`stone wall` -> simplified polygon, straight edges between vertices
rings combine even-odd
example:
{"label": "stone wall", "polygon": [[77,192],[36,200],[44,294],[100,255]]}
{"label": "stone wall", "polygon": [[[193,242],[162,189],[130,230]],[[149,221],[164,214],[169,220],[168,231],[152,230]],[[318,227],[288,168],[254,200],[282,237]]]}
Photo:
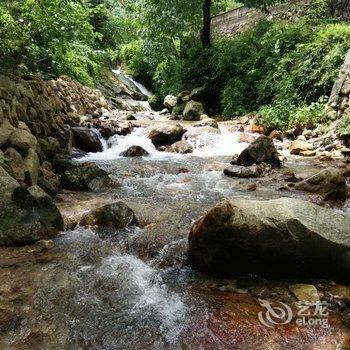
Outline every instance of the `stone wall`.
{"label": "stone wall", "polygon": [[46,81],[40,78],[31,76],[25,77],[16,77],[0,76],[0,121],[5,119],[9,120],[14,127],[18,127],[18,122],[20,121],[25,123],[33,134],[38,137],[45,137],[56,133],[63,129],[65,123],[69,124],[73,120],[79,121],[79,116],[89,114],[95,117],[102,113],[102,108],[109,109],[107,102],[99,90],[94,90],[78,83],[67,77],[63,76],[56,80]]}
{"label": "stone wall", "polygon": [[345,20],[350,20],[350,1],[348,0],[329,0],[329,4],[330,10],[332,16],[338,19]]}
{"label": "stone wall", "polygon": [[338,79],[335,83],[332,90],[328,104],[329,108],[330,117],[333,119],[339,119],[345,116],[350,116],[350,49],[345,59],[345,61],[341,69],[340,74]]}
{"label": "stone wall", "polygon": [[[265,16],[272,17],[277,15],[284,11],[289,7],[291,3],[295,3],[301,0],[293,0],[287,3],[283,4],[278,4],[274,6],[269,7],[269,14],[267,15],[261,11],[246,7],[243,6],[227,12],[217,15],[212,18],[212,26],[214,33],[221,35],[233,35],[238,32],[239,32],[248,25],[254,23],[260,19]],[[306,2],[310,0],[302,0]]]}
{"label": "stone wall", "polygon": [[[48,193],[54,195],[58,189],[58,179],[50,162],[57,157],[69,158],[76,143],[76,137],[73,132],[77,126],[86,120],[83,116],[91,116],[90,120],[100,117],[104,113],[112,112],[110,107],[100,91],[82,85],[67,77],[63,76],[56,80],[46,81],[36,76],[0,76],[0,168],[4,169],[19,185],[27,187],[39,185]],[[84,135],[83,140],[95,137],[88,128],[81,128]]]}

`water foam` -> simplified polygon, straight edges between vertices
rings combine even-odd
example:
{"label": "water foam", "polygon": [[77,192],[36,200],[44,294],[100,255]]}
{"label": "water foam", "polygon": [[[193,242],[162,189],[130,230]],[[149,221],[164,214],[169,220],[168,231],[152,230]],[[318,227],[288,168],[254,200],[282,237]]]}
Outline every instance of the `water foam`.
{"label": "water foam", "polygon": [[[125,295],[129,295],[130,301],[132,301],[129,312],[135,314],[148,314],[152,317],[158,318],[167,334],[168,340],[177,336],[181,329],[181,323],[184,321],[187,314],[187,307],[179,294],[170,291],[164,283],[158,271],[141,260],[131,255],[125,255],[121,256],[112,256],[104,259],[98,273],[109,278],[115,278],[118,283],[120,289],[122,283]],[[119,281],[121,276],[123,276],[123,282]]]}
{"label": "water foam", "polygon": [[182,159],[191,156],[202,157],[225,156],[232,156],[240,153],[249,145],[246,143],[238,142],[239,132],[232,132],[223,126],[220,126],[220,133],[215,133],[205,132],[191,136],[186,140],[194,147],[194,152],[191,154],[183,155],[175,153],[165,152],[159,152],[154,146],[149,138],[148,139],[149,128],[136,128],[131,134],[124,136],[114,136],[108,140],[109,148],[99,153],[91,153],[80,160],[82,161],[110,161],[120,158],[120,153],[124,151],[128,148],[135,145],[140,146],[146,150],[150,155],[149,157],[145,157],[145,160],[164,159]]}

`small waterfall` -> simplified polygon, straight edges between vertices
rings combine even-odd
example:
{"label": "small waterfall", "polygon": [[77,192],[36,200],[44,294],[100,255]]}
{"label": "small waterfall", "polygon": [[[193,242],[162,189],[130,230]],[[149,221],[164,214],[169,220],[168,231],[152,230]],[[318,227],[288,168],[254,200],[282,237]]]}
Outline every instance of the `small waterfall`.
{"label": "small waterfall", "polygon": [[126,81],[130,84],[127,85],[130,85],[135,88],[142,94],[148,97],[152,95],[152,93],[142,84],[136,81],[131,77],[125,74],[120,67],[111,71],[119,77],[120,77],[122,81]]}
{"label": "small waterfall", "polygon": [[[152,94],[145,86],[140,83],[136,81],[131,77],[124,73],[120,67],[111,71],[114,73],[121,85],[123,85],[128,93],[126,96],[115,96],[114,98],[118,103],[118,108],[126,111],[143,112],[151,112],[153,111],[147,100]],[[135,98],[137,99],[129,97],[136,93],[139,97]]]}

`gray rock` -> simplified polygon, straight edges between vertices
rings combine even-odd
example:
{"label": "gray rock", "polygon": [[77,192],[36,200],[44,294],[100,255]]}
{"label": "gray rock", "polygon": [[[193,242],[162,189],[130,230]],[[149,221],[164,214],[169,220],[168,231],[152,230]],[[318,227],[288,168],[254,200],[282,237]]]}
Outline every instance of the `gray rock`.
{"label": "gray rock", "polygon": [[164,106],[170,109],[173,109],[177,104],[177,97],[172,95],[169,95],[165,97],[164,102]]}
{"label": "gray rock", "polygon": [[0,120],[0,147],[4,145],[8,140],[10,136],[14,130],[14,128],[11,124],[8,119],[2,119],[4,120]]}
{"label": "gray rock", "polygon": [[183,118],[184,120],[195,121],[199,121],[202,114],[203,116],[204,112],[204,108],[202,103],[191,100],[192,101],[187,102],[183,114]]}
{"label": "gray rock", "polygon": [[151,130],[148,136],[156,147],[163,146],[171,145],[176,142],[181,140],[182,137],[185,132],[184,128],[179,124],[168,124],[166,125],[154,128]]}
{"label": "gray rock", "polygon": [[317,194],[321,196],[324,201],[330,200],[331,201],[346,201],[346,180],[344,176],[342,171],[339,169],[329,167],[329,168],[323,170],[299,183],[294,186],[295,189]]}
{"label": "gray rock", "polygon": [[218,124],[217,121],[211,118],[207,118],[200,121],[193,125],[195,127],[207,127],[218,128]]}
{"label": "gray rock", "polygon": [[55,237],[63,228],[63,220],[61,215],[51,198],[37,186],[31,187],[28,189],[18,186],[20,185],[0,167],[0,245],[24,245],[33,243],[41,239],[49,239]]}
{"label": "gray rock", "polygon": [[25,178],[25,166],[22,158],[20,154],[13,148],[9,148],[5,150],[4,155],[6,158],[6,163],[10,172],[9,172],[11,176],[17,180],[20,184],[24,184]]}
{"label": "gray rock", "polygon": [[337,278],[350,279],[350,217],[310,203],[296,199],[288,198],[266,201],[249,200],[237,198],[218,204],[203,217],[198,220],[191,230],[189,238],[189,249],[191,258],[195,265],[205,272],[214,274],[229,275],[238,275],[255,274],[270,278],[302,278],[306,277]]}
{"label": "gray rock", "polygon": [[126,150],[120,153],[120,156],[125,157],[141,157],[148,156],[149,154],[148,152],[141,147],[139,146],[131,146]]}
{"label": "gray rock", "polygon": [[231,177],[246,178],[255,178],[260,177],[263,171],[259,166],[255,165],[247,167],[243,166],[237,166],[233,165],[223,170],[224,171],[224,175]]}
{"label": "gray rock", "polygon": [[175,143],[166,149],[166,151],[174,153],[186,154],[191,153],[193,152],[193,148],[191,144],[188,142],[184,140],[182,140]]}
{"label": "gray rock", "polygon": [[63,159],[57,158],[52,161],[52,166],[53,168],[56,173],[61,174],[66,171],[71,169],[77,166],[76,162],[70,159]]}
{"label": "gray rock", "polygon": [[31,148],[35,149],[37,145],[38,141],[37,141],[36,137],[26,130],[17,128],[12,132],[7,142],[9,146],[14,148],[23,156],[25,155],[27,151]]}
{"label": "gray rock", "polygon": [[23,160],[25,173],[26,175],[26,179],[27,185],[31,186],[37,184],[39,170],[40,168],[40,162],[37,154],[34,149],[29,149],[26,155]]}
{"label": "gray rock", "polygon": [[84,127],[73,127],[72,130],[74,138],[73,139],[73,147],[76,147],[85,152],[99,152],[103,151],[103,147],[101,142],[96,132],[88,128]]}
{"label": "gray rock", "polygon": [[117,187],[120,185],[108,175],[108,173],[94,164],[86,163],[87,164],[78,165],[66,171],[60,175],[60,181],[63,187],[69,190],[76,191],[102,191]]}
{"label": "gray rock", "polygon": [[46,158],[51,159],[56,155],[60,147],[59,141],[52,137],[47,137],[46,139],[40,138],[38,138],[38,142],[41,150],[43,154],[44,154]]}

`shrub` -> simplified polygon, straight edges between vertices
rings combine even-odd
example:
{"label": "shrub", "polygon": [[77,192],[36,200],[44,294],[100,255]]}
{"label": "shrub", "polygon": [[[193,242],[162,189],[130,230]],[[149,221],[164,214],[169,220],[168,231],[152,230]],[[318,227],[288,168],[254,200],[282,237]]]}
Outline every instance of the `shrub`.
{"label": "shrub", "polygon": [[315,128],[318,124],[327,122],[326,118],[325,107],[327,99],[323,97],[317,102],[312,103],[309,105],[305,104],[299,105],[294,105],[289,101],[279,101],[272,105],[264,106],[260,109],[259,114],[261,118],[261,122],[270,130],[277,129],[283,130],[294,126],[298,126],[304,128]]}
{"label": "shrub", "polygon": [[262,105],[270,103],[274,96],[275,92],[268,79],[272,76],[282,58],[288,53],[294,50],[298,44],[307,40],[310,35],[310,30],[305,26],[303,22],[293,23],[281,22],[273,23],[262,20],[256,27],[233,38],[220,40],[215,44],[212,58],[213,74],[212,79],[222,92],[221,95],[221,104],[224,115],[233,116],[250,112],[257,109]]}
{"label": "shrub", "polygon": [[293,100],[295,102],[304,102],[309,104],[318,100],[320,96],[328,95],[339,72],[339,69],[349,48],[350,34],[350,26],[345,23],[327,24],[316,31],[308,42],[298,45],[296,49],[284,56],[278,64],[276,72],[268,78],[267,83],[274,87],[273,94],[281,98]]}

